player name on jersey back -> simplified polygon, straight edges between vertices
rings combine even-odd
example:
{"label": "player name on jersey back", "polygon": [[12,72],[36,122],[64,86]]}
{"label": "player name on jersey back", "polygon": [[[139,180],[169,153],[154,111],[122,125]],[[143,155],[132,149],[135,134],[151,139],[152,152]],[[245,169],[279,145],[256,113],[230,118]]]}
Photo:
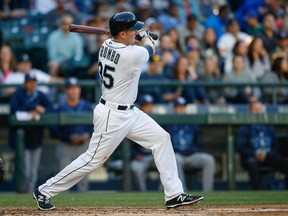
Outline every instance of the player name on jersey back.
{"label": "player name on jersey back", "polygon": [[99,54],[99,56],[104,58],[110,61],[116,63],[114,64],[118,64],[119,58],[120,58],[120,54],[118,53],[113,49],[106,46],[101,46]]}

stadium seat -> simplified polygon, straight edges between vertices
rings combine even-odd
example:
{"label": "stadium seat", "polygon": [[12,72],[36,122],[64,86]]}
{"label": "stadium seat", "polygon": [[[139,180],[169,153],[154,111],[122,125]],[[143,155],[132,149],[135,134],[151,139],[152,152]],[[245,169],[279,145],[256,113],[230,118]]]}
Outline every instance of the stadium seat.
{"label": "stadium seat", "polygon": [[19,55],[24,52],[25,52],[25,47],[24,43],[27,33],[23,32],[19,26],[15,25],[10,28],[5,28],[3,32],[4,34],[4,41],[10,45],[14,53],[19,54]]}

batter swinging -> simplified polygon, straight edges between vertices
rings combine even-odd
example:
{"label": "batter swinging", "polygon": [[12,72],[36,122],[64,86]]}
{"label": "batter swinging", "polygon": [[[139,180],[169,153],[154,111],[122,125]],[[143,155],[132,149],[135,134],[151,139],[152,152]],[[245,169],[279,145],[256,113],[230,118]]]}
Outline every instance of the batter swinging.
{"label": "batter swinging", "polygon": [[[192,196],[184,193],[182,184],[178,177],[176,162],[169,134],[160,127],[154,120],[134,106],[133,104],[137,97],[138,83],[142,66],[148,61],[149,57],[154,54],[155,50],[153,39],[149,36],[149,32],[140,30],[143,26],[143,22],[138,21],[133,13],[127,12],[123,12],[113,15],[109,22],[110,32],[113,37],[105,41],[100,49],[99,56],[99,72],[101,77],[102,87],[102,96],[99,103],[95,108],[93,117],[94,131],[89,144],[88,150],[80,156],[55,176],[47,180],[44,184],[40,186],[33,192],[33,196],[37,203],[39,209],[44,210],[51,210],[56,207],[50,203],[50,198],[70,188],[77,183],[85,176],[96,169],[104,163],[118,146],[125,137],[137,143],[146,148],[151,149],[155,160],[155,163],[160,174],[160,178],[164,188],[166,207],[169,208],[195,203],[203,199],[203,196]],[[142,46],[134,45],[136,39],[142,42]]]}

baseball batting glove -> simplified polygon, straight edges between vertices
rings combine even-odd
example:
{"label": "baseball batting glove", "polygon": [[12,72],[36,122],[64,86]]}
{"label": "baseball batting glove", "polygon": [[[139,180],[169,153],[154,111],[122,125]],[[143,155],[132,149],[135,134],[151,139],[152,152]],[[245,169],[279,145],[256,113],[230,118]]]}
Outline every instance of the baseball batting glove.
{"label": "baseball batting glove", "polygon": [[4,163],[1,157],[0,160],[0,185],[3,181],[4,177]]}
{"label": "baseball batting glove", "polygon": [[150,40],[154,43],[153,41],[158,39],[158,35],[149,31],[145,30],[141,29],[143,30],[140,30],[136,36],[136,40],[141,41],[142,41],[142,39],[146,36],[148,36]]}

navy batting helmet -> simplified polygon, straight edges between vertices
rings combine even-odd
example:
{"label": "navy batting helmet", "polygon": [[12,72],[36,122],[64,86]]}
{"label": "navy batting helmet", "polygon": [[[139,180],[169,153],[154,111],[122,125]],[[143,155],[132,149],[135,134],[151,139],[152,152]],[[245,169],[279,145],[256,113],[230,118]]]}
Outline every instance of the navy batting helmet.
{"label": "navy batting helmet", "polygon": [[116,36],[118,32],[126,30],[139,30],[143,27],[144,23],[137,20],[134,14],[130,12],[122,12],[114,15],[110,18],[109,23],[110,32],[112,36]]}

